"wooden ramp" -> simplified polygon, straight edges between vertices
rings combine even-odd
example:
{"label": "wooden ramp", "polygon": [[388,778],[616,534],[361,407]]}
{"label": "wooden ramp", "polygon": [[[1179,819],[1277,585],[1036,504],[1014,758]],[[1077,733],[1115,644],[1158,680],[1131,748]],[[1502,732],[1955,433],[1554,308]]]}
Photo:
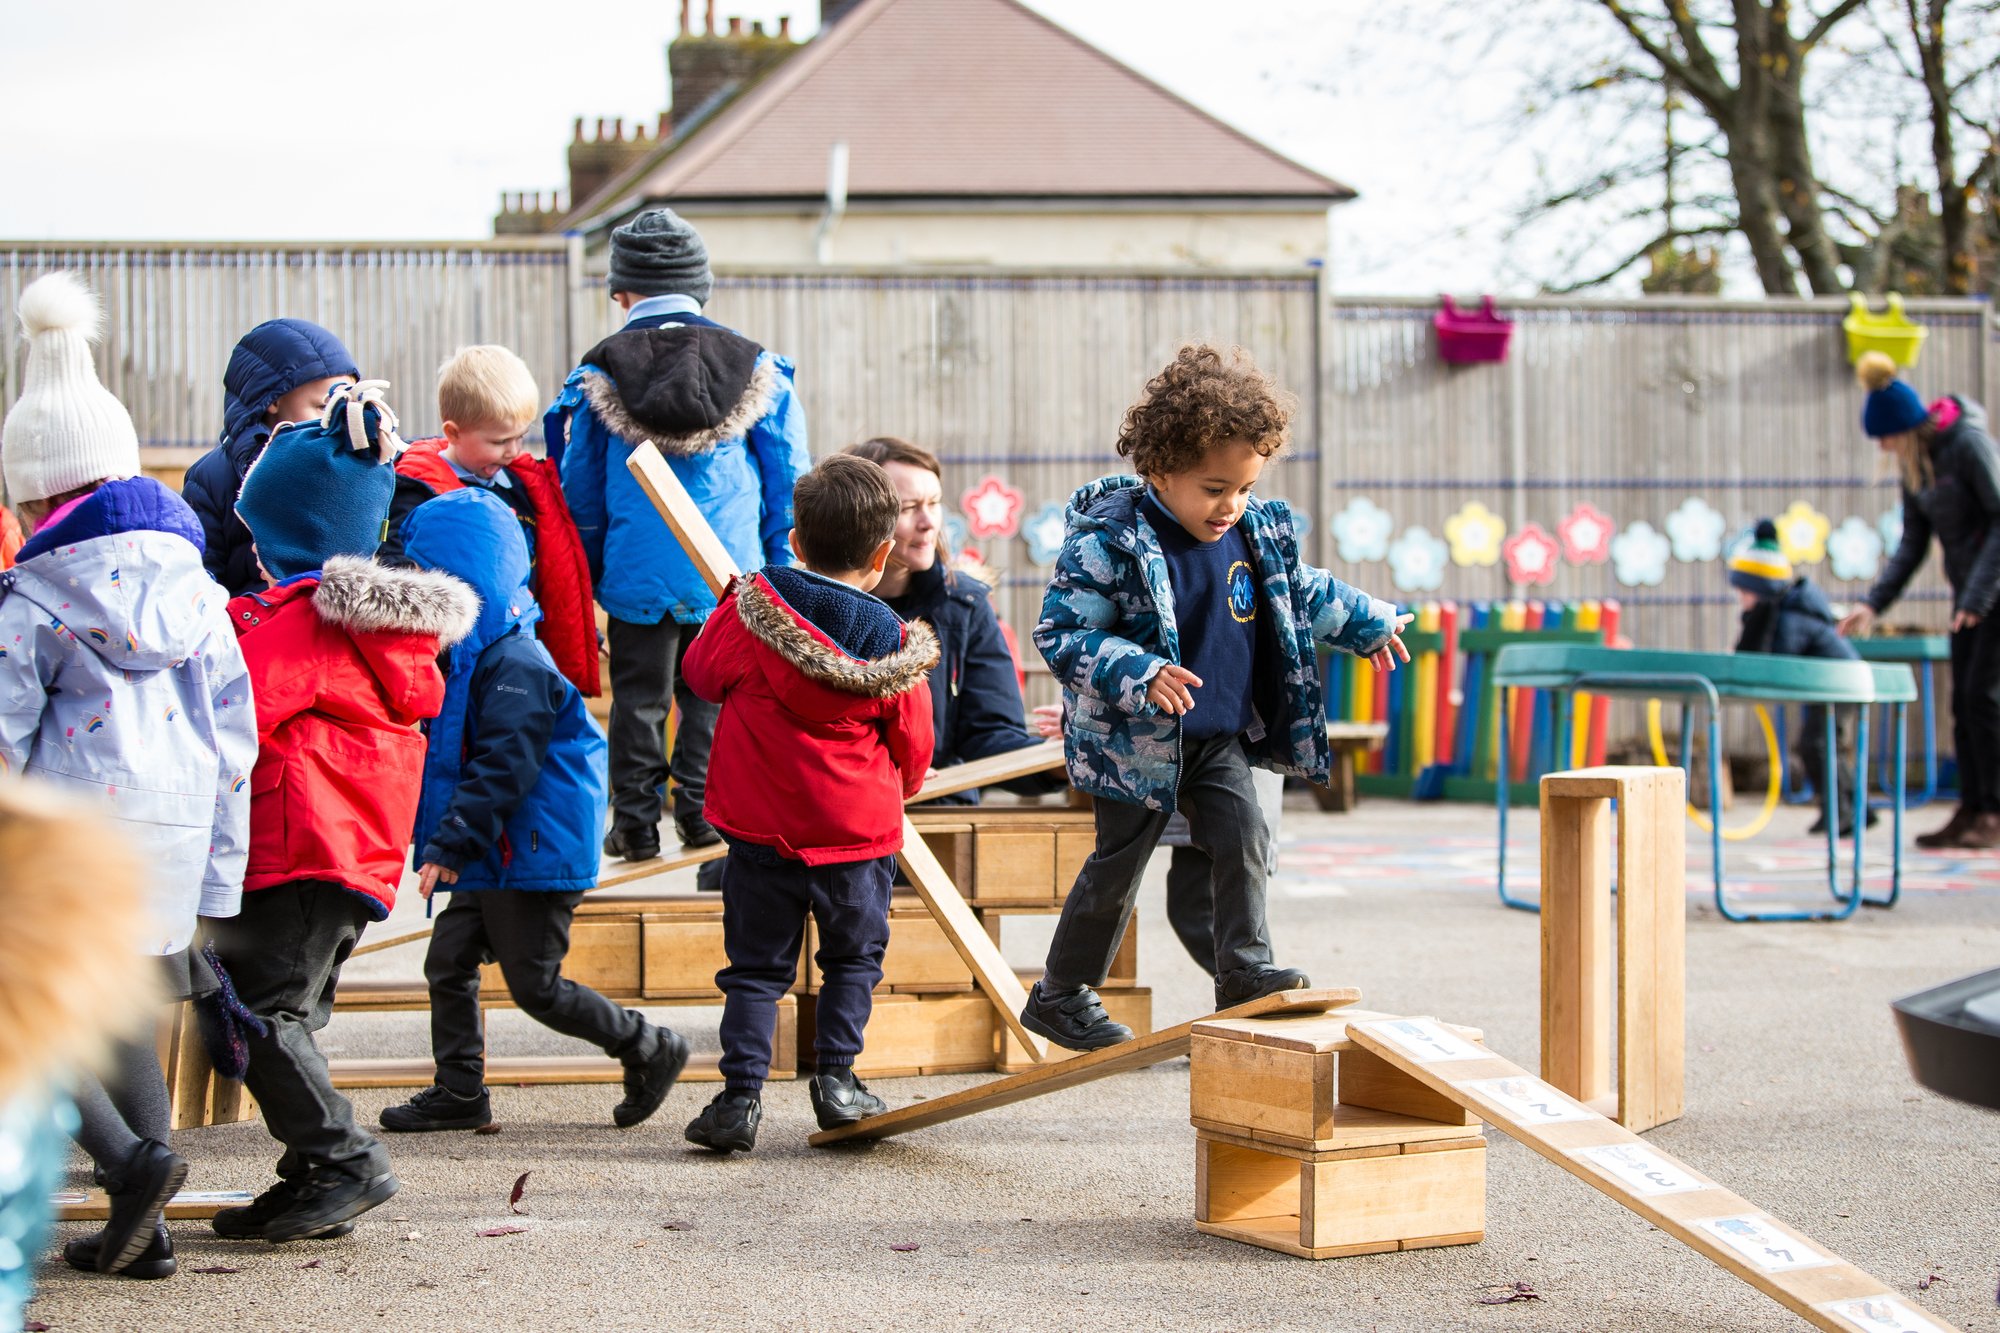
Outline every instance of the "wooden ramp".
{"label": "wooden ramp", "polygon": [[1026,1072],[880,1114],[842,1128],[815,1132],[808,1140],[815,1147],[850,1141],[880,1139],[943,1123],[1190,1054],[1194,1023],[1226,1018],[1318,1013],[1359,1002],[1360,991],[1350,988],[1286,991],[1101,1050],[1046,1062]]}
{"label": "wooden ramp", "polygon": [[[248,1206],[256,1196],[252,1191],[184,1191],[173,1196],[165,1206],[164,1217],[170,1220],[210,1219],[221,1209]],[[108,1221],[110,1214],[108,1195],[101,1189],[59,1191],[51,1195],[51,1202],[61,1221]]]}
{"label": "wooden ramp", "polygon": [[1821,1329],[1845,1331],[1901,1330],[1905,1333],[1946,1333],[1950,1327],[1896,1295],[1880,1281],[1815,1244],[1790,1227],[1540,1079],[1430,1018],[1385,1018],[1351,1025],[1347,1033],[1357,1044],[1513,1137]]}

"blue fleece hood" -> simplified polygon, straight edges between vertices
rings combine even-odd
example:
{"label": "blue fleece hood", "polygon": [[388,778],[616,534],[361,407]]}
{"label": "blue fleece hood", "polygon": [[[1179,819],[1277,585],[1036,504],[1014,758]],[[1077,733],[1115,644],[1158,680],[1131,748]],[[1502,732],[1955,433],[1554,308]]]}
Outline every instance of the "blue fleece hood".
{"label": "blue fleece hood", "polygon": [[198,517],[182,498],[153,478],[140,477],[105,482],[54,525],[44,526],[25,542],[17,554],[16,563],[32,559],[56,547],[76,544],[99,537],[137,531],[161,532],[187,540],[199,556],[204,550],[204,537]]}
{"label": "blue fleece hood", "polygon": [[279,399],[302,384],[337,376],[360,378],[354,358],[336,335],[312,322],[293,318],[281,318],[263,322],[244,335],[232,351],[225,373],[225,422],[221,438],[224,443],[261,424],[268,409]]}
{"label": "blue fleece hood", "polygon": [[519,519],[505,503],[479,487],[464,487],[420,504],[407,516],[402,529],[405,557],[422,567],[444,571],[468,584],[479,597],[480,608],[473,632],[452,649],[453,676],[471,667],[483,650],[517,627],[533,626],[542,616],[529,588],[530,562]]}

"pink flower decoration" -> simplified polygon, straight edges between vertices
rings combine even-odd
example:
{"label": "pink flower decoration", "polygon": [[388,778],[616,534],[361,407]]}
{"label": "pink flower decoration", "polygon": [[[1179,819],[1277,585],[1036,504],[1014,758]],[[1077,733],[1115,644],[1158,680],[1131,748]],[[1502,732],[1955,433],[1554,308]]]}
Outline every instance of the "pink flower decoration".
{"label": "pink flower decoration", "polygon": [[1580,504],[1558,523],[1558,532],[1566,558],[1573,564],[1603,563],[1609,558],[1611,541],[1615,533],[1615,526],[1609,517],[1588,504]]}
{"label": "pink flower decoration", "polygon": [[1501,553],[1511,582],[1528,585],[1546,585],[1554,580],[1561,552],[1559,544],[1536,523],[1529,522],[1502,542]]}
{"label": "pink flower decoration", "polygon": [[961,507],[967,518],[970,533],[977,538],[1010,537],[1017,532],[1025,498],[1022,492],[1007,485],[997,477],[988,475],[975,487],[965,492],[961,498]]}

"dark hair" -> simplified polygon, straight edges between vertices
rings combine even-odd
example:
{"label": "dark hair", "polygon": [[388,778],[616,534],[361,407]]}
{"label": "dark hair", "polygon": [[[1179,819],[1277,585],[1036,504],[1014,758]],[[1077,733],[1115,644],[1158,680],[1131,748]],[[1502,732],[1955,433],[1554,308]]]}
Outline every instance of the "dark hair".
{"label": "dark hair", "polygon": [[1256,366],[1240,347],[1226,353],[1209,344],[1188,344],[1181,348],[1172,362],[1147,383],[1144,396],[1125,412],[1116,447],[1142,476],[1165,476],[1196,468],[1209,449],[1228,440],[1249,442],[1261,456],[1270,457],[1285,446],[1296,400]]}
{"label": "dark hair", "polygon": [[894,436],[879,436],[862,443],[848,446],[841,452],[881,465],[898,463],[928,471],[942,479],[940,460],[934,453],[910,442]]}
{"label": "dark hair", "polygon": [[800,554],[807,566],[823,572],[840,573],[863,569],[878,546],[892,537],[901,507],[900,499],[882,468],[872,461],[847,454],[829,456],[797,480],[794,489],[794,530]]}

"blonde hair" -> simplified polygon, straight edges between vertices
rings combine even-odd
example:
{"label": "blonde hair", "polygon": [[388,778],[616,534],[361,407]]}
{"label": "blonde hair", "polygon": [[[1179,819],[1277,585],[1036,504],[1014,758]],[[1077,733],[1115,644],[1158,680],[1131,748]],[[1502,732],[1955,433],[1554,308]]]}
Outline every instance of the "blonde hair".
{"label": "blonde hair", "polygon": [[439,368],[438,393],[440,420],[464,426],[494,425],[525,429],[541,409],[540,393],[525,361],[505,346],[487,344],[461,348]]}

